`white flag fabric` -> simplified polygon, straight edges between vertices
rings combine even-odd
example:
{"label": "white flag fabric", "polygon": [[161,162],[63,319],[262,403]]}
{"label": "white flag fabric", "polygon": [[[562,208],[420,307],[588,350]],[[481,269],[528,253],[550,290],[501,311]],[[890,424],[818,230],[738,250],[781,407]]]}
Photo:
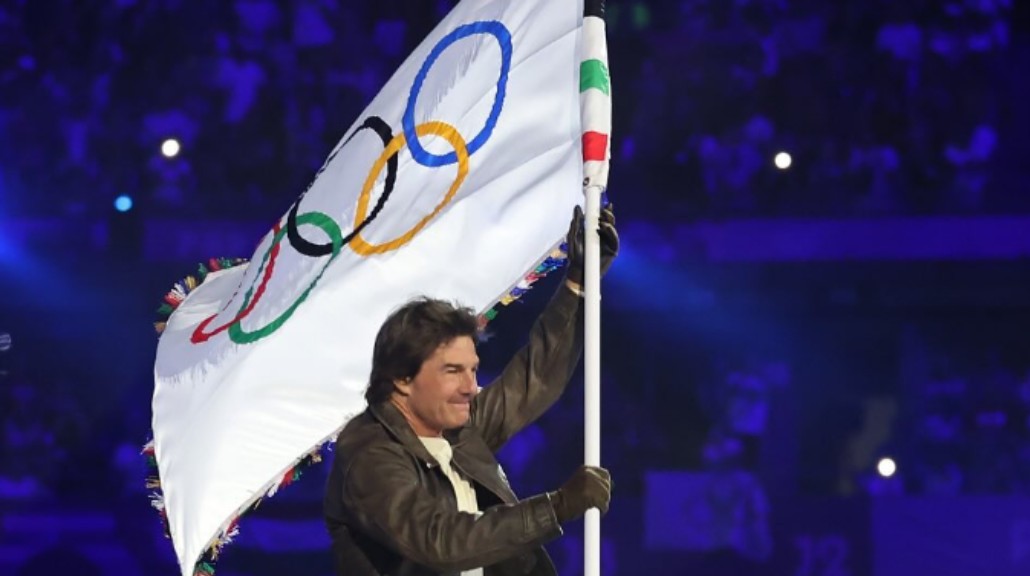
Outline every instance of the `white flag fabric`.
{"label": "white flag fabric", "polygon": [[248,264],[216,263],[200,284],[191,280],[168,296],[174,307],[158,342],[153,403],[153,443],[147,447],[158,468],[163,511],[183,576],[213,571],[207,562],[234,531],[237,518],[255,502],[288,481],[297,462],[335,436],[348,418],[362,411],[375,334],[389,313],[414,295],[452,299],[486,313],[495,303],[516,297],[563,238],[575,205],[582,203],[583,158],[580,89],[583,0],[464,0],[448,15],[403,64],[342,139],[308,189],[261,240]]}

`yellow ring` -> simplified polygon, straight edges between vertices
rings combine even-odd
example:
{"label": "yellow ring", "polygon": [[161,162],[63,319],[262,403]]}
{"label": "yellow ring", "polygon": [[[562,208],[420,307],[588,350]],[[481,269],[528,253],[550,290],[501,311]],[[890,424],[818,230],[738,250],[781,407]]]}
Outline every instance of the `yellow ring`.
{"label": "yellow ring", "polygon": [[[451,144],[456,154],[458,169],[456,177],[443,199],[430,214],[426,216],[413,227],[396,239],[379,244],[370,244],[358,234],[349,243],[350,248],[360,255],[365,256],[384,253],[399,248],[412,240],[452,199],[468,174],[468,154],[466,142],[455,127],[443,122],[431,121],[416,126],[416,133],[419,137],[434,135],[442,137]],[[360,193],[355,215],[355,223],[363,221],[366,217],[371,195],[376,179],[391,156],[397,153],[406,146],[406,139],[403,132],[393,138],[373,165]]]}

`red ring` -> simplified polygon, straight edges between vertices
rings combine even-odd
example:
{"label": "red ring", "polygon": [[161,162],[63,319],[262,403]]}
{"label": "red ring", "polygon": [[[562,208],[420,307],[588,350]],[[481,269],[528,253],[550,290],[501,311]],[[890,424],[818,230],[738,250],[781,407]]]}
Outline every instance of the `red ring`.
{"label": "red ring", "polygon": [[205,331],[208,325],[217,317],[218,313],[212,315],[200,323],[193,332],[190,339],[193,344],[203,343],[212,337],[226,330],[232,325],[248,316],[254,308],[264,293],[265,289],[273,274],[276,259],[280,250],[281,242],[275,242],[274,237],[279,234],[282,225],[277,222],[273,228],[272,233],[274,244],[272,248],[267,267],[250,303],[243,309],[238,312],[234,318],[210,332]]}

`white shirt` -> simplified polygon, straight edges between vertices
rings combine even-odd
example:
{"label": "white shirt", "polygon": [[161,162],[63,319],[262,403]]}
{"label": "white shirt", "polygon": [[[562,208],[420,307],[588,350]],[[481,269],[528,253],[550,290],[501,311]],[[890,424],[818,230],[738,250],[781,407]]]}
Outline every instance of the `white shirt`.
{"label": "white shirt", "polygon": [[[455,494],[458,510],[476,515],[480,512],[474,488],[471,483],[451,468],[451,461],[453,453],[451,445],[445,438],[431,437],[419,437],[422,443],[439,464],[444,475],[449,479]],[[482,567],[477,569],[463,571],[461,576],[483,576]]]}

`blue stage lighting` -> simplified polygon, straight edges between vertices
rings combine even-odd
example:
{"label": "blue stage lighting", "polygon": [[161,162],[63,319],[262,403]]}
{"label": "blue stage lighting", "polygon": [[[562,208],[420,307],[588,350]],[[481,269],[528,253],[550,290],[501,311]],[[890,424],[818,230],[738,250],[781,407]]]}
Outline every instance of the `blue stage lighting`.
{"label": "blue stage lighting", "polygon": [[121,212],[128,212],[133,206],[133,200],[127,195],[121,195],[116,198],[114,203],[115,209]]}

